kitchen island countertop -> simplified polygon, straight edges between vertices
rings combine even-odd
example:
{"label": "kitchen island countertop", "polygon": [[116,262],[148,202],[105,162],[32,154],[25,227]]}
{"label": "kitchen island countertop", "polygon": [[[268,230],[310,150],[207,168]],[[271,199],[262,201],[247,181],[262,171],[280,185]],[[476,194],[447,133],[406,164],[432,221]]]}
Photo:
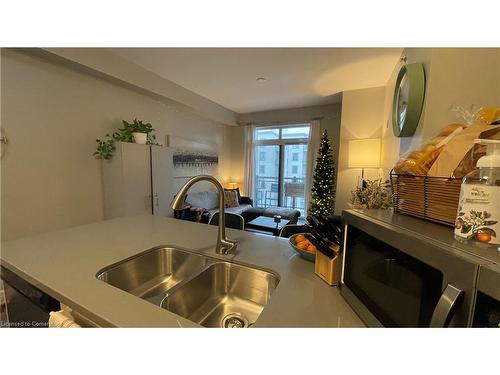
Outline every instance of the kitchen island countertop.
{"label": "kitchen island countertop", "polygon": [[42,290],[103,327],[199,327],[197,324],[96,279],[96,273],[104,267],[154,247],[161,246],[174,246],[274,271],[280,275],[281,281],[253,327],[365,327],[362,322],[341,296],[337,287],[330,287],[314,274],[314,264],[299,257],[290,247],[286,239],[235,230],[227,229],[227,236],[239,242],[236,253],[227,255],[216,255],[214,250],[217,236],[217,227],[153,215],[141,215],[114,219],[2,243],[0,256],[2,265]]}

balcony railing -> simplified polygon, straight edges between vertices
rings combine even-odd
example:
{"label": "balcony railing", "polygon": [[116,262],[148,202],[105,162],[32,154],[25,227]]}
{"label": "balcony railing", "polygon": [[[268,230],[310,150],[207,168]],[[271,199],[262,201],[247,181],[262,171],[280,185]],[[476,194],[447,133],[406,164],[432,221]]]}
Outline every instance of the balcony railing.
{"label": "balcony railing", "polygon": [[[300,211],[303,217],[305,214],[305,178],[289,177],[284,177],[283,181],[282,202],[281,206],[284,207],[296,209]],[[256,205],[259,207],[275,207],[279,205],[279,181],[277,177],[265,176],[256,176],[255,185],[255,195]]]}

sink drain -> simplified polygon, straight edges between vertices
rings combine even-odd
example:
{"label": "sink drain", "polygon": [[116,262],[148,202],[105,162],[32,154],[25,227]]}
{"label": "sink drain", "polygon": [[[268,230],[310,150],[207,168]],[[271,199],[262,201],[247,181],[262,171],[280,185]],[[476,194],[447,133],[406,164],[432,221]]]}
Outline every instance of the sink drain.
{"label": "sink drain", "polygon": [[222,319],[221,323],[221,327],[224,328],[244,328],[248,327],[248,321],[245,317],[244,315],[237,313],[232,313],[227,315]]}

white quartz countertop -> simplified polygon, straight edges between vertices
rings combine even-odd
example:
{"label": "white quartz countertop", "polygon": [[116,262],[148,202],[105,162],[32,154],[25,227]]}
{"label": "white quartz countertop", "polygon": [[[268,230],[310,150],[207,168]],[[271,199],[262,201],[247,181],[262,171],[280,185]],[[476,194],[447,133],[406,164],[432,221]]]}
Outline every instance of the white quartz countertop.
{"label": "white quartz countertop", "polygon": [[[194,323],[148,302],[96,279],[96,273],[104,267],[154,247],[165,245],[183,248],[217,257],[214,251],[218,227],[151,215],[142,215],[114,219],[2,243],[0,256],[2,265],[60,301],[83,314],[101,326],[108,327],[200,327]],[[314,274],[314,264],[301,258],[290,248],[287,239],[228,229],[227,234],[229,238],[239,240],[237,253],[218,257],[271,270],[279,274],[281,279],[269,302],[253,327],[363,327],[364,325],[342,297],[337,287],[330,287]]]}

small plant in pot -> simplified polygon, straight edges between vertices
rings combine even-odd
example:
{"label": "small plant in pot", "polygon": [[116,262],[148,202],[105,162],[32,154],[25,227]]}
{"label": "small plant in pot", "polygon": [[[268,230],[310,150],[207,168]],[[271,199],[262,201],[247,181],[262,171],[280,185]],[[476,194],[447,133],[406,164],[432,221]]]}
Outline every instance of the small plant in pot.
{"label": "small plant in pot", "polygon": [[125,142],[141,144],[157,145],[155,135],[153,134],[154,129],[150,123],[145,123],[142,121],[134,119],[132,123],[122,120],[123,125],[124,126],[110,136],[108,133],[104,139],[97,139],[97,149],[93,154],[97,159],[109,160],[111,159],[116,149],[115,142]]}
{"label": "small plant in pot", "polygon": [[113,133],[113,137],[116,141],[129,142],[134,142],[140,144],[155,144],[155,136],[153,135],[154,129],[150,123],[145,123],[142,121],[135,119],[130,123],[124,120],[122,121],[123,125],[117,132]]}
{"label": "small plant in pot", "polygon": [[392,197],[388,186],[388,182],[383,183],[379,180],[364,180],[361,185],[351,192],[351,198],[350,203],[353,208],[364,209],[386,209],[392,206]]}

